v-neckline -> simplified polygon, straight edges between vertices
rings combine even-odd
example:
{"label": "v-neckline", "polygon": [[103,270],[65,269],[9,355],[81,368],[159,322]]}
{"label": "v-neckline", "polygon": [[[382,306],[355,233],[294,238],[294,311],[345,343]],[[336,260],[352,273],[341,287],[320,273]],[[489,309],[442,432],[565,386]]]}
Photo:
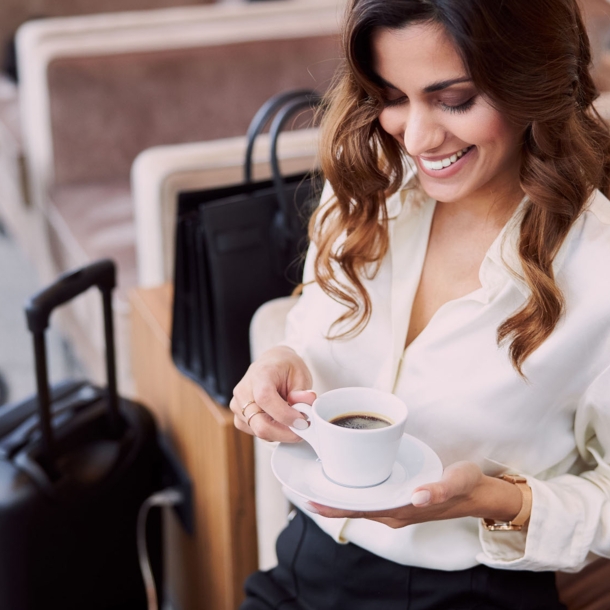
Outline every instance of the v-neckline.
{"label": "v-neckline", "polygon": [[484,284],[481,280],[481,274],[485,261],[488,257],[490,252],[499,239],[503,238],[509,224],[528,198],[524,196],[502,228],[494,238],[490,245],[486,250],[482,260],[478,268],[479,286],[468,292],[460,296],[447,300],[438,307],[425,325],[413,339],[407,344],[414,304],[421,284],[424,268],[426,262],[437,205],[437,201],[430,199],[428,201],[431,205],[430,215],[427,219],[427,231],[425,231],[426,239],[423,248],[423,257],[421,258],[419,271],[415,288],[409,307],[409,314],[404,337],[403,347],[401,359],[407,351],[419,338],[425,332],[438,316],[439,312],[452,304],[464,300],[470,299],[482,290],[484,290]]}

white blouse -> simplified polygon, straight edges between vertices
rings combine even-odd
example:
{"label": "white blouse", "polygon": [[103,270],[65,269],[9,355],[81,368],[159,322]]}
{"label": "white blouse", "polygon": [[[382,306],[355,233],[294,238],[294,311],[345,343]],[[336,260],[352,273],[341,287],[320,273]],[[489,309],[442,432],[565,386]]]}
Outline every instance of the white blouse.
{"label": "white blouse", "polygon": [[[525,380],[517,374],[509,358],[507,345],[497,346],[496,331],[500,324],[524,304],[529,290],[519,276],[520,265],[516,250],[523,204],[517,210],[488,251],[478,273],[482,288],[442,306],[417,338],[404,350],[411,309],[424,262],[435,203],[415,188],[405,188],[387,200],[390,223],[390,250],[375,277],[364,282],[373,303],[371,320],[361,334],[351,340],[325,340],[330,325],[344,311],[343,306],[326,296],[316,283],[309,283],[288,318],[286,342],[302,356],[313,374],[313,388],[318,394],[342,386],[367,386],[395,392],[410,408],[406,431],[434,448],[445,466],[462,459],[476,462],[486,474],[517,473],[526,476],[533,491],[533,507],[528,528],[521,532],[486,532],[475,517],[417,524],[396,530],[376,522],[365,520],[330,519],[309,513],[319,526],[339,542],[352,542],[378,555],[404,565],[447,570],[465,569],[480,563],[503,569],[576,571],[597,555],[610,557],[610,235],[610,201],[597,191],[570,231],[554,262],[556,280],[566,299],[565,314],[550,337],[524,362]],[[313,247],[306,263],[305,282],[312,280]],[[288,495],[292,502],[302,507],[302,499]],[[331,194],[327,186],[321,200],[326,202]]]}

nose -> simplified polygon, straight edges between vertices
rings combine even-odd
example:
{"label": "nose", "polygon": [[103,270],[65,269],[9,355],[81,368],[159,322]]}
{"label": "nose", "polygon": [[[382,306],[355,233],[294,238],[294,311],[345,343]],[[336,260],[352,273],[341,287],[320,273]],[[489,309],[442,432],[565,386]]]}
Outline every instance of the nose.
{"label": "nose", "polygon": [[418,104],[412,103],[406,111],[403,139],[408,154],[413,157],[426,153],[434,153],[443,143],[446,135],[446,131],[437,119],[436,111],[424,104]]}
{"label": "nose", "polygon": [[[382,127],[397,138],[403,141],[407,153],[413,157],[426,153],[432,153],[443,144],[446,136],[446,130],[438,119],[434,110],[426,105],[411,102],[407,105],[396,108],[386,108],[380,117],[381,121]],[[387,113],[386,117],[382,116]]]}

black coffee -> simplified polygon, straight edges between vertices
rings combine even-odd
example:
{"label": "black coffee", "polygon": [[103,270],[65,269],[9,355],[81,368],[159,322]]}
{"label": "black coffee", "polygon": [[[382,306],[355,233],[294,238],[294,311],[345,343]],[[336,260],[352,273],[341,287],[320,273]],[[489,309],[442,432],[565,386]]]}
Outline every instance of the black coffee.
{"label": "black coffee", "polygon": [[363,413],[351,413],[339,416],[330,420],[331,423],[341,427],[353,429],[363,430],[383,428],[392,425],[393,422],[378,415]]}

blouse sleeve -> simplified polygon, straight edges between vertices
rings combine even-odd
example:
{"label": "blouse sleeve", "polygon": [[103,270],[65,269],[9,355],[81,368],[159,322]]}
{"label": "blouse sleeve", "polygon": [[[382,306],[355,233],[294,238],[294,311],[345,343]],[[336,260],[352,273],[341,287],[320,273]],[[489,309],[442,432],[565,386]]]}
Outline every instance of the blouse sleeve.
{"label": "blouse sleeve", "polygon": [[477,559],[488,566],[505,569],[542,571],[547,570],[578,571],[596,555],[610,558],[610,365],[591,384],[578,405],[575,418],[575,433],[578,451],[581,458],[592,467],[579,475],[567,474],[544,481],[525,475],[533,493],[533,504],[531,516],[527,529],[520,532],[489,532],[479,525],[479,533],[483,551]]}

